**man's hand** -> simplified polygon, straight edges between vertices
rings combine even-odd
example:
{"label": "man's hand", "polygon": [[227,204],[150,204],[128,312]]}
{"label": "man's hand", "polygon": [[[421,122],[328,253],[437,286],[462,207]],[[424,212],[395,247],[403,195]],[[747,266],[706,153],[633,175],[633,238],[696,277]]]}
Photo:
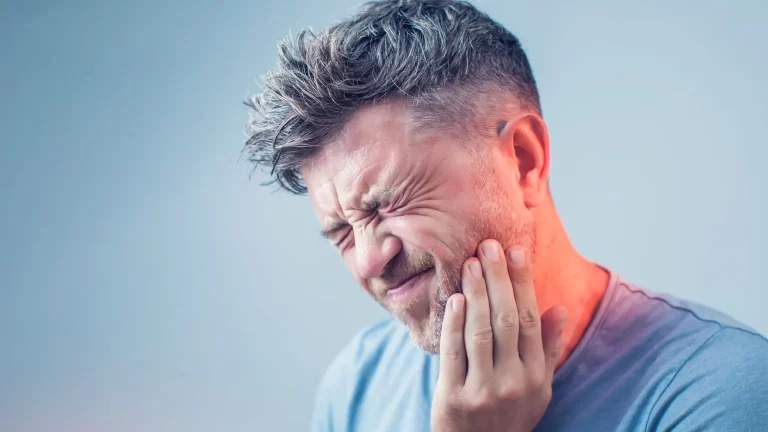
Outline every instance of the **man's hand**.
{"label": "man's hand", "polygon": [[530,432],[541,419],[550,401],[552,380],[556,364],[562,352],[561,335],[566,311],[562,308],[552,308],[540,317],[536,302],[530,261],[520,249],[511,249],[504,253],[499,243],[493,240],[485,240],[478,248],[478,258],[468,258],[462,269],[463,294],[454,294],[448,301],[443,322],[440,346],[440,372],[432,405],[431,424],[433,432]]}

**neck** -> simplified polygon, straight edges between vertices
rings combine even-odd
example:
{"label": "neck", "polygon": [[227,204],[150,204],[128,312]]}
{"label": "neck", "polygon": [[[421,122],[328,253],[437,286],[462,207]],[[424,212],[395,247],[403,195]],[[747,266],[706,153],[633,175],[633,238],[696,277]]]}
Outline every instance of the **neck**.
{"label": "neck", "polygon": [[534,280],[539,309],[543,312],[555,306],[565,306],[569,312],[562,333],[563,352],[557,366],[561,366],[571,354],[586,330],[606,290],[609,280],[609,274],[604,269],[582,257],[573,247],[551,200],[547,200],[546,203],[534,209],[536,221],[536,240],[534,260]]}

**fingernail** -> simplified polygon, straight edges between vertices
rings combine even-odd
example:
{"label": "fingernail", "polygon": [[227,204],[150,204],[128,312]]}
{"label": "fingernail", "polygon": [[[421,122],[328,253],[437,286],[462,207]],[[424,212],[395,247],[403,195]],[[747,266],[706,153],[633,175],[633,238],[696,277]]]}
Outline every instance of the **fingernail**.
{"label": "fingernail", "polygon": [[451,307],[454,312],[459,312],[461,305],[462,300],[461,296],[455,295],[451,298]]}
{"label": "fingernail", "polygon": [[485,256],[489,259],[493,261],[497,260],[499,258],[498,247],[495,242],[487,242],[483,244],[483,252]]}
{"label": "fingernail", "polygon": [[525,255],[523,249],[510,249],[508,253],[509,259],[512,266],[517,268],[524,267],[525,263]]}
{"label": "fingernail", "polygon": [[478,261],[472,260],[469,264],[470,271],[474,277],[478,278],[482,278],[482,271],[480,265]]}

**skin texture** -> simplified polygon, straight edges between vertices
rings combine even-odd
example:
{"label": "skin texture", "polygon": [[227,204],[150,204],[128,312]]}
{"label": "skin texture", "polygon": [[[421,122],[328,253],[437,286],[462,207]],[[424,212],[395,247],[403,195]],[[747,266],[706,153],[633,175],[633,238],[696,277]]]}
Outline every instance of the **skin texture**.
{"label": "skin texture", "polygon": [[[501,192],[484,178],[485,165],[478,163],[480,157],[453,142],[449,132],[418,133],[410,123],[407,109],[394,103],[366,108],[352,118],[340,139],[332,143],[310,164],[303,169],[310,195],[323,227],[341,223],[348,224],[328,237],[337,246],[346,264],[360,285],[378,302],[407,325],[416,343],[424,350],[434,353],[438,351],[441,325],[447,299],[452,294],[461,291],[461,266],[468,257],[473,255],[478,243],[484,238],[491,236],[531,246],[529,219],[511,219],[502,224],[497,223],[503,214],[514,214],[509,204],[516,198],[493,200]],[[386,294],[386,288],[423,271],[430,271],[424,292],[406,304],[394,304]],[[381,191],[390,191],[379,197],[380,204],[373,212],[370,203]],[[478,200],[478,192],[487,198]]]}
{"label": "skin texture", "polygon": [[496,240],[485,240],[479,247],[479,257],[466,260],[463,272],[463,294],[453,294],[449,300],[443,324],[440,348],[440,372],[431,411],[431,431],[436,432],[495,432],[529,431],[534,428],[545,412],[552,395],[552,381],[555,367],[562,351],[561,334],[566,312],[563,308],[552,308],[539,319],[530,263],[522,249],[514,247],[504,252]]}
{"label": "skin texture", "polygon": [[[558,217],[548,190],[549,140],[544,122],[537,114],[510,107],[491,113],[489,125],[474,125],[481,133],[463,136],[447,129],[416,128],[409,106],[402,101],[390,101],[362,108],[353,115],[338,137],[300,168],[325,236],[336,246],[356,280],[373,298],[407,325],[416,344],[426,351],[440,354],[440,373],[432,403],[431,428],[437,432],[493,432],[530,431],[536,426],[550,401],[553,374],[577,344],[607,286],[608,272],[582,258],[572,247]],[[408,290],[394,289],[404,283]]]}
{"label": "skin texture", "polygon": [[[374,299],[407,325],[416,344],[427,352],[437,353],[447,299],[454,293],[461,292],[461,268],[466,259],[475,255],[478,244],[487,237],[499,241],[504,249],[517,244],[531,257],[538,306],[542,312],[560,304],[568,309],[569,317],[563,332],[564,348],[561,363],[568,356],[586,327],[607,285],[608,277],[606,271],[580,257],[570,243],[554,207],[547,186],[549,170],[549,140],[544,121],[536,114],[520,110],[512,104],[491,114],[486,138],[472,137],[461,142],[452,131],[440,129],[426,130],[415,127],[407,103],[391,101],[362,108],[352,116],[336,140],[330,142],[301,168],[313,206],[323,228],[339,227],[327,236],[337,248],[355,279]],[[386,293],[386,288],[427,270],[424,292],[404,305],[391,302]]]}

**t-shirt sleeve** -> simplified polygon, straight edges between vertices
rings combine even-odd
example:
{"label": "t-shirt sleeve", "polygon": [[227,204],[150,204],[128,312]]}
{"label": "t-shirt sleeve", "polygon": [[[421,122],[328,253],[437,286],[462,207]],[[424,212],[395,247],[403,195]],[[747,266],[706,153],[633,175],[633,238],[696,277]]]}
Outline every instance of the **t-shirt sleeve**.
{"label": "t-shirt sleeve", "polygon": [[679,369],[652,409],[647,430],[676,432],[693,431],[768,431],[768,340],[755,333],[735,328],[723,328],[716,333],[695,352]]}

